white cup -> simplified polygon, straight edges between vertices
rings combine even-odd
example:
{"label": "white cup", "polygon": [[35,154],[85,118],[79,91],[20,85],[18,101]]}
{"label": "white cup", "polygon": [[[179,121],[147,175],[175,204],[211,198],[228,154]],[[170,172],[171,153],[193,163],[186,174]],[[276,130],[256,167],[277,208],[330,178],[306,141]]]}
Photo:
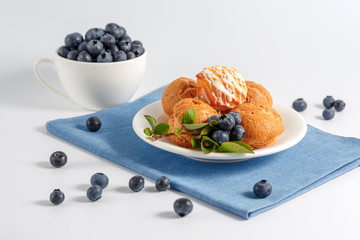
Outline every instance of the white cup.
{"label": "white cup", "polygon": [[[133,59],[118,62],[104,63],[80,62],[66,59],[58,55],[56,50],[54,60],[43,58],[34,63],[34,71],[37,78],[44,84],[52,90],[62,96],[72,101],[81,107],[88,110],[98,110],[115,106],[129,101],[137,89],[144,74],[146,66],[146,51],[140,56]],[[48,63],[52,65],[57,73],[64,88],[65,92],[56,88],[43,78],[37,67],[42,63]]]}

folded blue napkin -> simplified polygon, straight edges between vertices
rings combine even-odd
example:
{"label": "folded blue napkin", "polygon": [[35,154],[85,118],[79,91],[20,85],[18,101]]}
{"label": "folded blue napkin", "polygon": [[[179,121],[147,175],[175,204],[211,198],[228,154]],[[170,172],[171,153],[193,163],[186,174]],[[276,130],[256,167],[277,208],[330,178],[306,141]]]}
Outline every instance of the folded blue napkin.
{"label": "folded blue napkin", "polygon": [[[65,119],[52,120],[46,124],[47,130],[51,133],[71,143],[154,180],[163,175],[167,176],[171,182],[171,187],[220,208],[247,219],[273,208],[338,176],[360,165],[360,139],[341,137],[324,132],[311,126],[308,126],[307,134],[301,142],[289,149],[279,153],[242,162],[221,164],[201,162],[155,148],[138,138],[132,128],[132,120],[134,116],[140,109],[149,104],[160,99],[164,90],[164,86],[133,102],[92,114],[98,116],[102,122],[102,128],[97,132],[89,132],[84,124],[89,115]],[[271,183],[273,190],[270,196],[264,199],[256,198],[252,191],[254,184],[264,178]]]}

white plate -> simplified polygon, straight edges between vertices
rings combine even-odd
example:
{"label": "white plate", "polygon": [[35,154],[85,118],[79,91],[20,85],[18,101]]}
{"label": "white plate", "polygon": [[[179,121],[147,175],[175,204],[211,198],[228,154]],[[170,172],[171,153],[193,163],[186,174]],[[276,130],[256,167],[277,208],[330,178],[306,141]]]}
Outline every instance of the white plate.
{"label": "white plate", "polygon": [[222,163],[235,162],[247,160],[253,158],[264,156],[280,152],[293,146],[299,142],[305,135],[307,130],[307,124],[301,115],[294,110],[282,104],[274,103],[273,107],[278,111],[282,118],[284,126],[284,131],[277,139],[275,143],[269,146],[254,150],[255,154],[243,153],[227,153],[213,152],[209,154],[205,154],[200,151],[183,148],[173,144],[167,137],[154,141],[149,140],[144,133],[144,128],[151,127],[143,115],[149,115],[157,119],[157,123],[163,122],[167,122],[169,118],[164,112],[162,107],[161,100],[148,105],[139,111],[135,116],[133,120],[133,128],[135,132],[141,139],[149,144],[166,151],[181,155],[196,160],[209,162]]}

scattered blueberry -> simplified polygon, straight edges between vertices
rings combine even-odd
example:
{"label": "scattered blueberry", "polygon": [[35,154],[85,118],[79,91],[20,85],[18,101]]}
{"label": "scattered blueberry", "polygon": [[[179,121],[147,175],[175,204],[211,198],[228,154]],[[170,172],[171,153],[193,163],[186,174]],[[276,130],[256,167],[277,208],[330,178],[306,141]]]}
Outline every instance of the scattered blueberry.
{"label": "scattered blueberry", "polygon": [[79,53],[83,51],[86,51],[87,49],[87,42],[85,41],[83,42],[82,42],[78,45],[77,49]]}
{"label": "scattered blueberry", "polygon": [[57,152],[52,153],[50,157],[50,161],[51,165],[57,168],[59,168],[63,166],[67,163],[67,156],[64,152],[60,151],[55,151]]}
{"label": "scattered blueberry", "polygon": [[299,112],[300,112],[304,111],[307,107],[307,105],[306,101],[302,98],[299,98],[295,100],[292,105],[293,109],[294,109]]}
{"label": "scattered blueberry", "polygon": [[212,116],[207,119],[207,123],[209,123],[214,120],[218,121],[219,117],[220,116],[214,115]]}
{"label": "scattered blueberry", "polygon": [[106,51],[102,53],[100,53],[97,57],[97,62],[101,63],[108,62],[113,62],[113,58],[110,52],[106,52]]}
{"label": "scattered blueberry", "polygon": [[123,61],[127,60],[127,54],[123,51],[120,50],[116,52],[112,55],[114,55],[113,60],[115,62]]}
{"label": "scattered blueberry", "polygon": [[334,105],[335,110],[341,112],[339,111],[343,111],[346,105],[344,101],[342,100],[336,100],[333,105]]}
{"label": "scattered blueberry", "polygon": [[90,54],[89,53],[85,51],[81,51],[78,56],[77,59],[77,61],[84,62],[92,62],[92,58]]}
{"label": "scattered blueberry", "polygon": [[132,52],[130,51],[126,53],[127,57],[127,59],[132,59],[136,58],[135,54]]}
{"label": "scattered blueberry", "polygon": [[144,187],[144,178],[141,176],[136,176],[132,177],[129,181],[129,187],[132,191],[137,192],[141,191]]}
{"label": "scattered blueberry", "polygon": [[102,188],[100,186],[96,185],[92,185],[87,191],[87,198],[92,201],[96,201],[100,199],[102,196]]}
{"label": "scattered blueberry", "polygon": [[105,30],[108,33],[112,35],[117,39],[119,40],[120,39],[126,34],[126,32],[125,28],[122,27],[115,23],[110,23],[106,25]]}
{"label": "scattered blueberry", "polygon": [[334,108],[329,108],[331,109],[325,109],[322,113],[323,116],[325,120],[332,120],[330,119],[334,118],[335,114],[335,112]]}
{"label": "scattered blueberry", "polygon": [[76,32],[74,33],[68,34],[65,38],[65,46],[69,48],[77,48],[77,47],[83,40],[83,38],[81,34]]}
{"label": "scattered blueberry", "polygon": [[324,98],[323,101],[323,106],[324,104],[325,108],[330,109],[332,106],[333,108],[333,105],[335,101],[335,100],[332,96],[328,96]]}
{"label": "scattered blueberry", "polygon": [[87,49],[88,53],[89,53],[94,56],[96,56],[100,54],[104,48],[102,43],[100,42],[102,41],[96,40],[93,40],[89,41],[87,45]]}
{"label": "scattered blueberry", "polygon": [[50,200],[54,205],[58,205],[62,203],[64,201],[65,197],[64,193],[59,189],[55,189],[50,195]]}
{"label": "scattered blueberry", "polygon": [[233,116],[235,121],[235,125],[237,125],[241,123],[242,119],[239,113],[235,111],[233,112],[228,113]]}
{"label": "scattered blueberry", "polygon": [[234,125],[236,126],[232,129],[230,134],[232,142],[233,141],[240,141],[245,137],[246,133],[244,128],[240,125]]}
{"label": "scattered blueberry", "polygon": [[159,191],[164,191],[170,186],[170,182],[168,178],[165,176],[161,176],[163,177],[158,178],[155,183],[156,189]]}
{"label": "scattered blueberry", "polygon": [[224,114],[226,115],[222,115],[218,120],[218,125],[220,129],[226,131],[230,131],[235,125],[235,120],[233,116],[229,114]]}
{"label": "scattered blueberry", "polygon": [[112,45],[108,47],[108,51],[113,55],[114,55],[114,53],[119,51],[119,49],[117,45],[115,44],[113,45]]}
{"label": "scattered blueberry", "polygon": [[226,131],[218,130],[212,133],[211,139],[212,139],[217,143],[220,145],[225,142],[228,142],[229,140],[229,135]]}
{"label": "scattered blueberry", "polygon": [[261,180],[254,185],[253,190],[254,194],[258,197],[260,198],[264,198],[268,197],[271,193],[272,191],[272,187],[270,183],[266,180]]}
{"label": "scattered blueberry", "polygon": [[97,185],[101,187],[103,189],[107,187],[109,182],[109,180],[107,176],[103,173],[97,173],[93,175],[90,180],[91,185]]}
{"label": "scattered blueberry", "polygon": [[187,215],[192,212],[193,208],[193,204],[192,203],[189,199],[185,198],[180,198],[176,200],[173,205],[174,210],[179,216],[183,217]]}
{"label": "scattered blueberry", "polygon": [[86,125],[87,127],[91,132],[95,132],[99,130],[100,129],[102,124],[101,123],[100,119],[94,116],[87,118]]}
{"label": "scattered blueberry", "polygon": [[76,50],[72,50],[70,51],[69,51],[67,55],[67,59],[72,60],[76,60],[78,56],[79,52]]}
{"label": "scattered blueberry", "polygon": [[107,33],[101,37],[100,40],[103,44],[104,45],[108,47],[113,45],[117,42],[116,41],[115,37],[108,33]]}
{"label": "scattered blueberry", "polygon": [[135,56],[137,57],[143,54],[144,50],[142,46],[138,45],[134,45],[134,47],[133,45],[131,51],[134,52]]}
{"label": "scattered blueberry", "polygon": [[65,46],[63,46],[59,48],[58,53],[61,57],[66,58],[69,51],[69,49]]}
{"label": "scattered blueberry", "polygon": [[125,40],[123,40],[119,42],[118,45],[119,49],[125,52],[131,51],[132,49],[132,45],[131,41]]}
{"label": "scattered blueberry", "polygon": [[99,28],[92,28],[88,30],[85,35],[85,39],[88,43],[91,40],[96,39],[94,40],[99,40],[104,34],[105,36],[105,31],[103,29]]}

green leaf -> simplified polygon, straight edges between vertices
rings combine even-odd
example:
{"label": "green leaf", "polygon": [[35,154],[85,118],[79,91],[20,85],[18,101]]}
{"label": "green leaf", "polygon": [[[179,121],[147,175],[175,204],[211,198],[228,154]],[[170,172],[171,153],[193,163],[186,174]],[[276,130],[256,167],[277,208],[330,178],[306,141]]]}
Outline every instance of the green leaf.
{"label": "green leaf", "polygon": [[165,123],[161,123],[157,125],[156,125],[154,129],[154,133],[158,135],[163,135],[167,134],[170,128],[169,124]]}
{"label": "green leaf", "polygon": [[203,136],[201,143],[201,149],[203,153],[208,154],[214,151],[215,149],[218,145],[216,142],[209,138],[205,136]]}
{"label": "green leaf", "polygon": [[144,131],[144,132],[147,136],[151,136],[151,132],[149,128],[145,128]]}
{"label": "green leaf", "polygon": [[153,117],[148,115],[144,115],[144,116],[149,123],[152,129],[155,129],[156,123],[155,117],[154,119]]}
{"label": "green leaf", "polygon": [[182,129],[178,128],[175,128],[174,131],[175,135],[180,135],[182,133]]}
{"label": "green leaf", "polygon": [[186,129],[191,130],[195,130],[203,128],[209,125],[208,123],[200,123],[198,124],[185,124],[182,126]]}
{"label": "green leaf", "polygon": [[187,110],[184,114],[181,120],[181,123],[184,124],[193,124],[195,122],[196,118],[196,113],[194,108],[191,108]]}
{"label": "green leaf", "polygon": [[201,135],[205,135],[209,134],[212,129],[210,126],[207,126],[203,129],[202,130],[200,134]]}
{"label": "green leaf", "polygon": [[234,142],[223,142],[217,149],[218,151],[222,152],[226,152],[243,153],[253,153],[253,151],[248,149]]}
{"label": "green leaf", "polygon": [[252,148],[250,146],[243,142],[239,141],[234,141],[232,142],[236,143],[249,150],[250,153],[254,153]]}
{"label": "green leaf", "polygon": [[210,122],[210,126],[213,127],[218,124],[217,120],[213,120]]}
{"label": "green leaf", "polygon": [[200,149],[201,148],[201,144],[196,140],[196,137],[192,137],[191,139],[192,147],[195,149]]}

